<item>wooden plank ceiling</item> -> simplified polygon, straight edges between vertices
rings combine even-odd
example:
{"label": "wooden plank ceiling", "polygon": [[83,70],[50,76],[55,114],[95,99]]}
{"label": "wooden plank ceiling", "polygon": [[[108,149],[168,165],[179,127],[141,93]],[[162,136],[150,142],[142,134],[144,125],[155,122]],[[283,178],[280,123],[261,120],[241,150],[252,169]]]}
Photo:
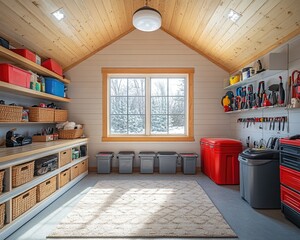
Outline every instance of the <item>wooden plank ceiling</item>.
{"label": "wooden plank ceiling", "polygon": [[[148,5],[158,10],[162,16],[162,29],[209,59],[229,72],[234,72],[300,33],[300,0],[149,0]],[[23,46],[37,53],[44,58],[51,57],[60,63],[66,71],[88,57],[135,29],[132,24],[132,14],[139,8],[145,5],[145,0],[4,0],[0,0],[0,36],[8,39],[12,45],[19,47]],[[67,16],[59,22],[50,14],[60,8],[63,8]],[[231,8],[243,16],[234,24],[227,16]]]}

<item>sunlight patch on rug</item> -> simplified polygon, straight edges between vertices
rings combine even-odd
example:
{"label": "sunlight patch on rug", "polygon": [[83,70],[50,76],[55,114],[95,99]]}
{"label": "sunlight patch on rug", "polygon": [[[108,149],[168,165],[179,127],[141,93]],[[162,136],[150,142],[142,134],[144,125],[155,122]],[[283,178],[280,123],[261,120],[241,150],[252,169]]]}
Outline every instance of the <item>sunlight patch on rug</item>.
{"label": "sunlight patch on rug", "polygon": [[122,238],[139,237],[235,237],[237,236],[226,222],[218,210],[203,190],[196,181],[166,181],[162,180],[158,181],[146,180],[141,181],[137,180],[112,180],[110,181],[99,181],[61,222],[48,238],[89,237],[107,238],[116,237]]}

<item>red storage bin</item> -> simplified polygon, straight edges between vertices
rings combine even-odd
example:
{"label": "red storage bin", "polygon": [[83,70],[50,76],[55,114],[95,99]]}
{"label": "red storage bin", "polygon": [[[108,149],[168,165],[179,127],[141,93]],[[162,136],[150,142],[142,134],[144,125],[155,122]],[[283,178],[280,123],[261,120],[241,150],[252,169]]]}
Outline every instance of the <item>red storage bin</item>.
{"label": "red storage bin", "polygon": [[31,61],[36,62],[36,55],[30,51],[26,49],[12,49],[10,50],[30,60]]}
{"label": "red storage bin", "polygon": [[204,153],[204,159],[202,155],[200,159],[203,159],[204,167],[204,173],[212,179],[215,183],[220,184],[239,184],[239,165],[238,156],[242,151],[242,143],[238,140],[226,138],[201,138],[201,149],[203,145],[204,149],[200,151]]}
{"label": "red storage bin", "polygon": [[52,59],[48,59],[42,62],[42,66],[56,73],[61,76],[63,75],[62,72],[63,74],[62,68],[59,64]]}
{"label": "red storage bin", "polygon": [[0,64],[0,80],[5,82],[20,86],[22,87],[29,88],[30,86],[31,73],[29,72],[12,65],[8,64]]}

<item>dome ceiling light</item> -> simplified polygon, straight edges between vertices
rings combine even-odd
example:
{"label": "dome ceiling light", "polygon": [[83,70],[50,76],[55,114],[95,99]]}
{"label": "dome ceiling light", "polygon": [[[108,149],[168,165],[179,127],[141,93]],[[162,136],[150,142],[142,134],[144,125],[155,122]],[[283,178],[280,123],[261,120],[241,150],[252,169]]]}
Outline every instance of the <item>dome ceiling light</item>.
{"label": "dome ceiling light", "polygon": [[134,12],[133,17],[133,24],[136,29],[147,32],[150,32],[158,30],[161,26],[161,14],[157,10],[152,8],[148,6],[148,1],[146,0],[146,3],[144,7],[140,8],[136,11]]}

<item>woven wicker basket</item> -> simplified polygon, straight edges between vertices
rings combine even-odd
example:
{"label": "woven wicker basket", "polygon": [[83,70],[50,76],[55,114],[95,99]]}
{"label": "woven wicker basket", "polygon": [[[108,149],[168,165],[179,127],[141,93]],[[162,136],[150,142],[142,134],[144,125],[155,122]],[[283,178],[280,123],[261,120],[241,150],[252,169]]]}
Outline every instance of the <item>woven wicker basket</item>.
{"label": "woven wicker basket", "polygon": [[36,188],[38,187],[35,187],[18,196],[12,199],[12,220],[15,220],[16,218],[24,213],[36,204]]}
{"label": "woven wicker basket", "polygon": [[31,107],[30,107],[29,108],[29,121],[32,122],[54,122],[54,109],[50,108]]}
{"label": "woven wicker basket", "polygon": [[4,192],[3,191],[3,182],[5,171],[3,170],[1,171],[0,172],[0,193]]}
{"label": "woven wicker basket", "polygon": [[70,180],[70,174],[71,170],[69,169],[66,170],[60,173],[60,187],[62,187],[67,184]]}
{"label": "woven wicker basket", "polygon": [[81,174],[87,171],[88,169],[88,160],[87,159],[79,163],[80,169],[79,170],[79,174]]}
{"label": "woven wicker basket", "polygon": [[71,180],[75,179],[78,175],[79,177],[80,172],[79,174],[80,169],[80,165],[78,164],[77,164],[71,167]]}
{"label": "woven wicker basket", "polygon": [[66,149],[68,150],[61,151],[59,154],[59,167],[61,167],[71,162],[72,161],[71,157],[72,159],[72,150],[70,149]]}
{"label": "woven wicker basket", "polygon": [[44,199],[49,196],[56,191],[56,176],[53,177],[43,182],[37,186],[37,202],[39,202],[43,200]]}
{"label": "woven wicker basket", "polygon": [[54,121],[57,122],[64,122],[68,120],[68,112],[67,110],[55,109],[54,114]]}
{"label": "woven wicker basket", "polygon": [[34,176],[34,161],[32,161],[27,163],[15,166],[12,169],[12,187],[17,187],[32,180]]}
{"label": "woven wicker basket", "polygon": [[0,205],[0,229],[3,228],[5,220],[5,203],[4,203]]}
{"label": "woven wicker basket", "polygon": [[66,130],[62,130],[62,129],[58,131],[59,140],[60,139],[75,139],[81,137],[83,133],[83,128],[81,129]]}
{"label": "woven wicker basket", "polygon": [[0,122],[21,122],[22,118],[22,113],[23,107],[18,106],[0,105]]}

